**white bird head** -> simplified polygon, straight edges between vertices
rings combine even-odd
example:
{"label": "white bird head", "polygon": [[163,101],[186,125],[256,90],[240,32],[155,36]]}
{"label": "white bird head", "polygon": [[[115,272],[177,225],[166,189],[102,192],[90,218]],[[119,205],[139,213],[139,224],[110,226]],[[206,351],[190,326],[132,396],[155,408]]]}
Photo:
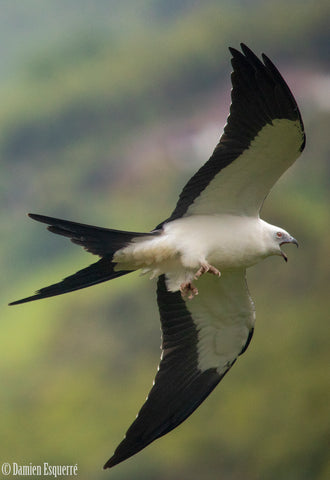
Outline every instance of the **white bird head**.
{"label": "white bird head", "polygon": [[284,252],[282,251],[281,246],[288,243],[295,244],[298,248],[298,244],[297,240],[286,231],[285,230],[275,226],[270,226],[272,227],[270,232],[271,234],[271,239],[273,250],[273,254],[282,256],[283,259],[287,262],[288,258]]}

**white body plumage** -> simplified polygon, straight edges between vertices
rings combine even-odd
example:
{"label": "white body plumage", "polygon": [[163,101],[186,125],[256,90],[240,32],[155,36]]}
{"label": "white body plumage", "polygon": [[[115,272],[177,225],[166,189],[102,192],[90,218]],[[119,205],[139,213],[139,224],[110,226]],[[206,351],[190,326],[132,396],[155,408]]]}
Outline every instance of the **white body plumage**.
{"label": "white body plumage", "polygon": [[118,270],[125,269],[142,269],[143,273],[149,273],[154,277],[166,272],[167,276],[167,286],[170,291],[178,291],[182,283],[192,280],[196,272],[204,263],[215,267],[221,272],[238,268],[247,268],[257,263],[269,255],[282,255],[276,233],[281,231],[282,237],[289,234],[282,229],[269,224],[258,217],[252,217],[229,215],[214,215],[193,215],[180,218],[164,225],[160,233],[153,237],[138,238],[127,246],[117,251],[114,257]]}

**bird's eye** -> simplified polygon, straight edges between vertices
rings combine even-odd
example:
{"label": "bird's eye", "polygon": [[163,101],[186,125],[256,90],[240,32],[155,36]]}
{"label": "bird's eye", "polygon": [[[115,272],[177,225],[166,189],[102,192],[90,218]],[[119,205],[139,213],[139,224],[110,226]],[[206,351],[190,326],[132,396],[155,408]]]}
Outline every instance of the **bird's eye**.
{"label": "bird's eye", "polygon": [[283,235],[282,232],[277,232],[276,234],[277,238],[282,238]]}

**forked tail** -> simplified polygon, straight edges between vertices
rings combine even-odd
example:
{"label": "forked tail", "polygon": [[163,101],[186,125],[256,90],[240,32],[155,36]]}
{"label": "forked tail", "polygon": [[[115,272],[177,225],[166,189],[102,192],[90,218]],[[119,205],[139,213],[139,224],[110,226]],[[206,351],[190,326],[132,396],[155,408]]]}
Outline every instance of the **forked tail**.
{"label": "forked tail", "polygon": [[102,228],[35,214],[29,214],[30,218],[49,225],[48,230],[54,233],[65,236],[70,238],[73,243],[83,246],[89,252],[102,257],[98,261],[55,284],[42,288],[33,295],[10,303],[9,305],[15,305],[43,298],[59,295],[100,283],[126,274],[133,270],[115,270],[116,263],[112,262],[113,255],[119,249],[124,247],[134,239],[144,236],[155,235],[152,233],[143,233],[131,232]]}

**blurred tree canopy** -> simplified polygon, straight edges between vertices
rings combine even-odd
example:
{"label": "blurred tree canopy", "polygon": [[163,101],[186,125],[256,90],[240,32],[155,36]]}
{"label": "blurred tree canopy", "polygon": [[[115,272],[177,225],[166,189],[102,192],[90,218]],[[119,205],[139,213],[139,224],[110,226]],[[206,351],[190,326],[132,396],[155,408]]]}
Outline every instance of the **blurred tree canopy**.
{"label": "blurred tree canopy", "polygon": [[[251,346],[224,381],[194,415],[177,430],[111,472],[112,478],[204,479],[323,480],[329,477],[328,449],[329,433],[329,389],[325,367],[329,362],[328,334],[330,257],[329,190],[330,119],[328,33],[329,1],[191,1],[133,0],[91,2],[30,0],[28,8],[23,2],[2,2],[2,49],[7,72],[0,69],[0,153],[1,285],[3,304],[56,281],[95,259],[25,218],[27,210],[103,226],[144,231],[152,228],[169,214],[185,181],[212,151],[228,115],[230,83],[229,45],[238,47],[241,40],[257,52],[267,52],[288,80],[301,108],[307,133],[307,148],[299,161],[278,184],[265,206],[262,217],[289,230],[300,241],[300,250],[290,251],[288,266],[272,258],[249,271],[249,286],[257,308],[257,328]],[[159,323],[153,283],[136,275],[70,295],[9,309],[3,306],[0,333],[2,394],[0,462],[78,464],[80,479],[106,478],[101,468],[123,436],[149,391],[159,358]],[[202,155],[195,145],[207,126],[211,131],[216,123],[217,136],[202,143]]]}

